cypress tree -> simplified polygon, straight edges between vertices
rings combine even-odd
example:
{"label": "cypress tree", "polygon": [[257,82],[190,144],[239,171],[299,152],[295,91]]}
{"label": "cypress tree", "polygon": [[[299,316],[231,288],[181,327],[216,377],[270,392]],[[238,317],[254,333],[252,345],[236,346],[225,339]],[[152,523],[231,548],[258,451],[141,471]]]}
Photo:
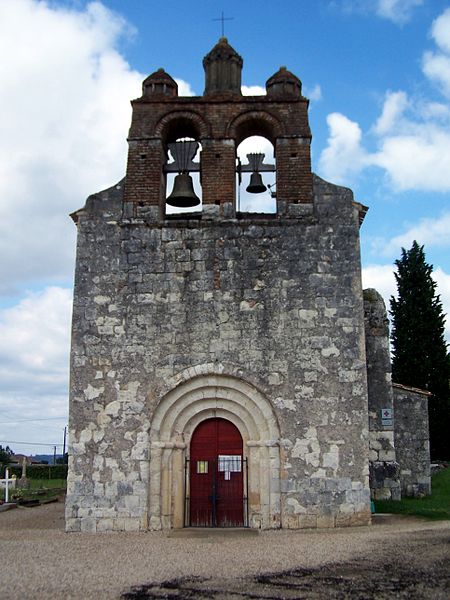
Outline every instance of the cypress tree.
{"label": "cypress tree", "polygon": [[432,393],[429,404],[431,459],[450,459],[450,390],[449,386],[450,374],[450,358],[444,336],[445,317],[439,295],[436,294],[436,284],[432,278],[433,266],[426,263],[423,247],[414,241],[410,250],[402,249],[401,259],[394,261],[397,268],[395,275],[398,294],[397,298],[391,297],[391,306],[392,326],[391,337],[393,354],[392,369],[393,380],[401,384],[426,390]]}

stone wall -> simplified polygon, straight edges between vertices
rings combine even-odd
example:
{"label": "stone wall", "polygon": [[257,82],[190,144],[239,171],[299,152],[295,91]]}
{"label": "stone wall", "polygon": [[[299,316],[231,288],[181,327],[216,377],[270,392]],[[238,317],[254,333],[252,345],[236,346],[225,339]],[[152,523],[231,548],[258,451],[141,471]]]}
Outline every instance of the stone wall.
{"label": "stone wall", "polygon": [[425,495],[431,493],[429,437],[428,426],[428,392],[407,387],[392,383],[389,343],[389,325],[385,305],[381,296],[375,289],[365,289],[364,293],[364,306],[369,407],[370,465],[370,485],[372,498],[398,500],[403,496]]}
{"label": "stone wall", "polygon": [[[249,462],[250,523],[255,527],[310,527],[370,523],[368,467],[368,423],[364,328],[359,249],[359,206],[354,203],[351,192],[314,177],[314,201],[292,216],[261,219],[207,219],[147,221],[129,217],[123,210],[123,183],[89,198],[85,208],[76,213],[78,237],[72,333],[69,472],[66,516],[68,531],[129,530],[179,526],[183,481],[178,474],[189,451],[190,434],[196,417],[178,397],[190,393],[204,415],[225,414],[239,421]],[[163,435],[158,424],[176,409],[180,411]],[[249,406],[257,406],[261,417],[253,417]]]}
{"label": "stone wall", "polygon": [[397,460],[394,436],[394,424],[396,416],[394,411],[389,343],[389,325],[385,305],[382,297],[375,289],[367,289],[363,291],[364,301],[365,331],[369,409],[370,463],[370,485],[373,499],[389,499],[400,500],[399,468]]}
{"label": "stone wall", "polygon": [[430,457],[428,409],[428,401],[433,402],[429,392],[395,384],[393,386],[395,416],[395,442],[397,457],[400,467],[401,492],[403,496],[421,496],[431,494]]}

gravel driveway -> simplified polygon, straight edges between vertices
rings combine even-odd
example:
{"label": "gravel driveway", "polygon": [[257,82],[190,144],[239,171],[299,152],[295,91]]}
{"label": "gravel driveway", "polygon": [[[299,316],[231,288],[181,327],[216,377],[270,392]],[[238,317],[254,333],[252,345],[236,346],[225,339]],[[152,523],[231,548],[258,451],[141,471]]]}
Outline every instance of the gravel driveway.
{"label": "gravel driveway", "polygon": [[377,517],[374,526],[348,529],[262,532],[258,535],[199,531],[194,533],[205,537],[190,537],[185,532],[172,538],[161,532],[85,534],[64,532],[63,502],[28,509],[22,508],[0,513],[0,533],[1,597],[10,599],[34,599],[189,598],[378,598],[448,598],[450,585],[450,522],[432,522],[409,518]]}

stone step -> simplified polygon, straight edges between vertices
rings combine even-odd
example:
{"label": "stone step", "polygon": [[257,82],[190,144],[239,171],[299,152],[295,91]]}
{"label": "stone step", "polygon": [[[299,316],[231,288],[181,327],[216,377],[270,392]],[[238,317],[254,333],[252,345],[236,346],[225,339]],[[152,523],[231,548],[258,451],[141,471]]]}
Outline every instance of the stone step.
{"label": "stone step", "polygon": [[259,529],[243,528],[219,528],[187,527],[180,529],[173,529],[168,532],[167,537],[172,538],[190,538],[231,537],[243,537],[241,536],[250,537],[259,535]]}

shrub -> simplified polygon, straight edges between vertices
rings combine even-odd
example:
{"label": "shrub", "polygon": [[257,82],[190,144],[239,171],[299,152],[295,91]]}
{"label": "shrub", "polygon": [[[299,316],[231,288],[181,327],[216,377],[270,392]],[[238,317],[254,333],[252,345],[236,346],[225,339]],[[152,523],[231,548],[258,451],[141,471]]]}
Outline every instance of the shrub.
{"label": "shrub", "polygon": [[[66,479],[68,467],[67,465],[28,465],[26,471],[27,478],[32,479],[39,479],[43,480],[56,479]],[[10,476],[14,475],[18,478],[20,478],[22,473],[22,467],[20,466],[9,467],[9,472]]]}

